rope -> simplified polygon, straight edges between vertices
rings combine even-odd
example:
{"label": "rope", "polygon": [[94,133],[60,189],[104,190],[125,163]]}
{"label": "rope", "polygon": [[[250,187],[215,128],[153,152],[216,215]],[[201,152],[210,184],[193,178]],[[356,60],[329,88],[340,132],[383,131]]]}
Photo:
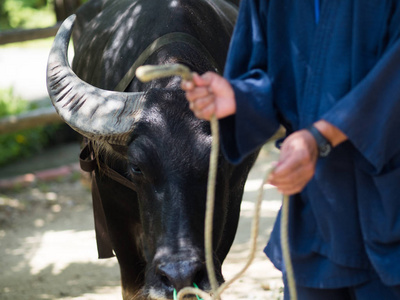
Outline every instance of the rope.
{"label": "rope", "polygon": [[[218,283],[215,274],[213,259],[212,237],[216,179],[219,148],[219,130],[218,121],[214,114],[210,120],[212,139],[208,180],[206,209],[205,226],[205,246],[206,264],[209,281],[211,286],[212,296],[198,288],[186,287],[180,290],[177,296],[177,300],[182,300],[185,295],[197,295],[205,299],[212,299],[219,300],[222,293],[235,281],[242,276],[251,264],[255,257],[259,227],[260,213],[264,190],[263,187],[269,175],[274,170],[271,166],[267,171],[264,179],[259,189],[252,225],[251,236],[251,248],[248,260],[244,267],[231,279],[223,284],[218,288]],[[281,215],[281,245],[285,264],[290,297],[291,300],[297,300],[297,295],[293,270],[290,257],[290,252],[288,235],[289,203],[289,197],[284,195],[283,199]],[[156,66],[142,66],[137,69],[136,76],[142,81],[149,81],[158,78],[169,76],[180,76],[186,80],[192,80],[192,75],[189,69],[183,65],[175,64],[170,65]]]}
{"label": "rope", "polygon": [[290,202],[289,196],[284,195],[283,198],[281,213],[281,221],[280,225],[281,231],[281,245],[286,272],[288,287],[291,300],[297,300],[297,293],[294,273],[291,261],[290,252],[288,230],[289,232],[289,208]]}
{"label": "rope", "polygon": [[228,281],[221,285],[216,296],[221,295],[231,284],[242,276],[252,263],[255,257],[257,246],[257,240],[259,229],[259,224],[261,208],[264,190],[263,187],[269,175],[273,171],[273,167],[269,167],[258,191],[258,194],[255,206],[254,217],[252,222],[251,235],[250,239],[251,245],[249,257],[244,267],[232,278]]}
{"label": "rope", "polygon": [[[219,124],[214,114],[211,118],[211,124],[212,144],[210,158],[210,163],[208,179],[207,192],[206,210],[205,225],[205,249],[206,263],[207,271],[211,287],[212,293],[215,294],[217,293],[218,283],[216,277],[214,268],[212,239],[213,227],[214,206],[215,200],[215,191],[218,159],[219,149]],[[218,295],[216,295],[214,299],[219,299]]]}
{"label": "rope", "polygon": [[[213,295],[217,292],[218,284],[215,274],[213,255],[212,234],[215,197],[215,188],[218,159],[219,145],[219,129],[218,122],[214,114],[211,119],[211,124],[212,144],[209,163],[210,167],[209,168],[207,190],[206,212],[205,223],[205,245],[206,267]],[[192,74],[189,68],[180,64],[173,64],[169,65],[153,66],[150,65],[139,67],[136,72],[137,78],[144,82],[163,77],[174,76],[180,76],[184,79],[189,81],[192,80]],[[183,299],[183,296],[189,293],[198,295],[196,294],[200,291],[192,288],[186,288],[179,291],[178,296],[178,300]]]}

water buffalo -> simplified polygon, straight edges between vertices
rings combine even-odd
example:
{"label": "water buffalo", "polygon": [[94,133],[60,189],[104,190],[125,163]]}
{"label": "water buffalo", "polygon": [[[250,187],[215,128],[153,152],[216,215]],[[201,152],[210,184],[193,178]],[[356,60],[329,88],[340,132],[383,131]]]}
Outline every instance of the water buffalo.
{"label": "water buffalo", "polygon": [[[210,287],[206,270],[203,238],[208,164],[211,142],[209,123],[198,119],[190,111],[177,77],[165,78],[142,84],[131,71],[141,64],[157,64],[180,63],[199,73],[212,70],[222,73],[231,34],[237,14],[237,6],[224,0],[100,0],[88,2],[73,16],[66,20],[57,35],[49,57],[47,80],[49,94],[58,113],[74,129],[90,140],[94,146],[99,164],[113,170],[130,184],[122,184],[100,168],[96,168],[95,179],[112,248],[119,262],[124,299],[172,299],[173,291],[195,284],[208,291]],[[247,160],[236,166],[231,165],[220,155],[218,168],[213,238],[214,263],[218,280],[222,282],[221,266],[232,244],[236,231],[245,181],[256,155],[249,156]],[[71,70],[66,53],[74,22],[73,34],[75,54]]]}

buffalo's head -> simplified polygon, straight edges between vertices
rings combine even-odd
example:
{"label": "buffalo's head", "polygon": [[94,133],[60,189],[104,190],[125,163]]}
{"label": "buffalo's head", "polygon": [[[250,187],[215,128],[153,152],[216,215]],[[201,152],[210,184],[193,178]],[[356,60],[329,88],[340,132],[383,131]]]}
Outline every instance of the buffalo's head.
{"label": "buffalo's head", "polygon": [[[49,57],[47,85],[52,102],[60,116],[74,129],[91,140],[103,150],[100,154],[112,168],[130,180],[135,190],[125,187],[100,173],[96,176],[113,248],[119,261],[125,299],[171,299],[173,291],[196,283],[201,289],[210,290],[205,264],[204,243],[204,222],[209,155],[212,140],[208,122],[198,120],[189,109],[183,91],[179,89],[179,84],[170,84],[164,88],[151,88],[145,91],[127,93],[106,91],[92,86],[78,78],[69,66],[66,54],[74,16],[65,21],[56,37]],[[232,166],[220,155],[218,169],[213,237],[214,261],[217,279],[222,283],[221,265],[229,250],[235,236],[244,184],[249,170],[255,158],[251,157],[239,166]]]}

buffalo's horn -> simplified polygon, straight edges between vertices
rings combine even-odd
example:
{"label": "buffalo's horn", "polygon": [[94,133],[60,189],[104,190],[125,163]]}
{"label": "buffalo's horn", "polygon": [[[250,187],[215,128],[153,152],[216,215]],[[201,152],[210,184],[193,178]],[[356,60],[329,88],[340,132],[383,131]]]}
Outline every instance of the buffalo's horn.
{"label": "buffalo's horn", "polygon": [[131,93],[115,92],[99,89],[81,80],[72,70],[69,64],[67,56],[67,51],[72,29],[76,16],[71,14],[62,24],[55,38],[49,57],[47,67],[47,89],[52,102],[56,110],[63,120],[79,133],[91,139],[98,140],[103,140],[113,144],[126,145],[129,141],[135,122],[139,117],[144,105],[145,96],[144,93]]}

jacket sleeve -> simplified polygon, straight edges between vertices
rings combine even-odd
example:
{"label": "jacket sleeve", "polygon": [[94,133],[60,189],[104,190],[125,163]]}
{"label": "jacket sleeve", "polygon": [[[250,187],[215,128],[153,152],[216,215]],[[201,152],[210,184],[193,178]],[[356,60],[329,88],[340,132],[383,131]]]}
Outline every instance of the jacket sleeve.
{"label": "jacket sleeve", "polygon": [[[386,164],[396,157],[400,159],[400,40],[397,36],[390,44],[380,59],[363,80],[362,80],[331,109],[321,117],[334,125],[344,132],[352,143],[374,168],[371,172],[377,174],[384,170]],[[398,22],[396,27],[400,27],[400,22]]]}
{"label": "jacket sleeve", "polygon": [[250,0],[242,0],[236,25],[232,38],[224,75],[229,81],[235,93],[237,109],[235,115],[220,120],[221,140],[222,150],[227,159],[233,163],[239,163],[249,154],[256,150],[272,136],[279,127],[278,121],[273,103],[271,81],[267,74],[267,45],[265,35],[266,30],[265,23],[260,16],[267,16],[268,1]]}

